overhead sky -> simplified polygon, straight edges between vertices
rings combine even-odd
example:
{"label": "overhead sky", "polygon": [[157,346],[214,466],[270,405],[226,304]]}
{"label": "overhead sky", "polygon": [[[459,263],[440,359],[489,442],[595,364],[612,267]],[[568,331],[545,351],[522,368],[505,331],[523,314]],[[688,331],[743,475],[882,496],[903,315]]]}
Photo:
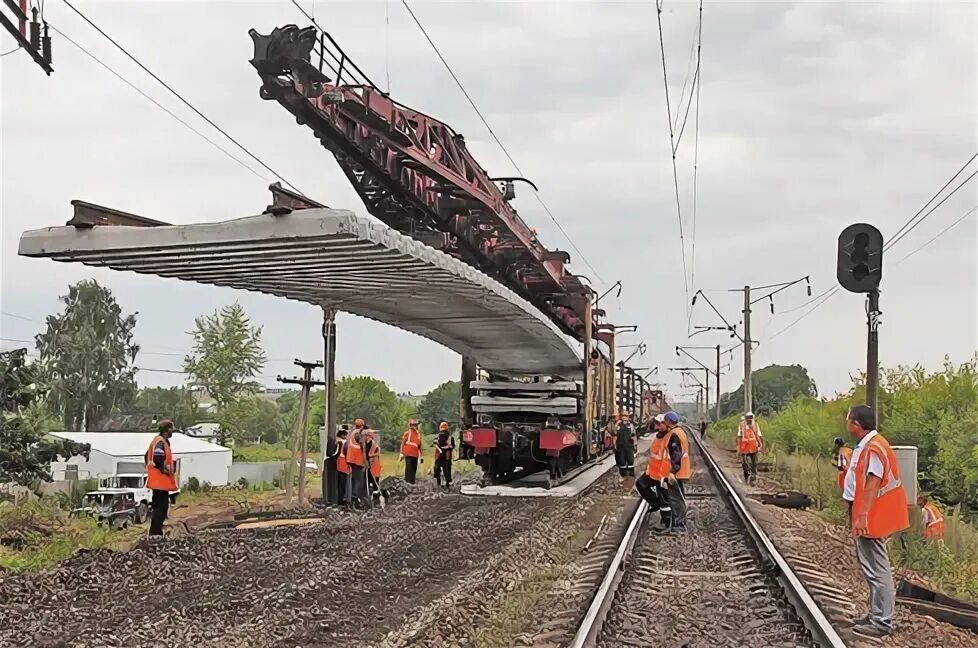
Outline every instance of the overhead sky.
{"label": "overhead sky", "polygon": [[[915,214],[978,149],[978,18],[975,3],[707,2],[703,14],[696,221],[693,226],[694,103],[677,155],[687,260],[694,281],[731,322],[741,321],[743,295],[724,290],[810,277],[814,297],[835,285],[835,240],[843,227],[859,220],[876,224],[887,238]],[[622,342],[648,344],[642,360],[679,394],[679,377],[665,368],[690,364],[673,353],[676,344],[730,345],[723,333],[704,333],[687,341],[688,326],[721,324],[702,298],[687,312],[655,2],[526,2],[514,3],[409,3],[503,143],[600,277],[573,250],[525,187],[514,204],[547,245],[572,251],[572,271],[590,275],[599,289],[621,279],[622,296],[603,300],[613,322],[640,326]],[[136,311],[141,385],[181,384],[180,366],[194,318],[238,299],[261,331],[269,361],[262,382],[273,386],[275,374],[293,374],[292,358],[321,358],[320,313],[310,306],[258,295],[17,256],[18,237],[26,229],[63,224],[71,215],[70,199],[81,199],[175,223],[223,220],[262,212],[272,177],[159,86],[58,0],[47,0],[44,14],[51,24],[258,172],[259,178],[198,137],[54,32],[54,74],[48,77],[21,51],[0,58],[2,101],[2,279],[0,331],[5,350],[38,333],[69,283],[88,276],[111,288],[126,312]],[[325,204],[366,212],[330,154],[277,103],[260,100],[248,29],[308,23],[289,0],[269,2],[81,2],[79,8],[202,111],[305,193]],[[885,255],[880,358],[885,366],[967,360],[976,350],[976,218],[974,213],[909,259],[900,261],[978,204],[975,179],[946,202]],[[452,124],[491,175],[515,172],[399,1],[341,2],[301,2],[373,79],[400,101]],[[844,390],[865,364],[864,298],[841,290],[790,329],[809,299],[800,283],[754,311],[755,365],[804,364],[824,394]],[[377,323],[346,315],[339,320],[338,372],[379,376],[400,392],[422,393],[459,373],[459,357],[434,343]],[[666,1],[661,15],[672,113],[688,93],[698,5]],[[723,381],[731,388],[742,380],[742,355],[737,352]],[[4,34],[0,54],[15,46]]]}

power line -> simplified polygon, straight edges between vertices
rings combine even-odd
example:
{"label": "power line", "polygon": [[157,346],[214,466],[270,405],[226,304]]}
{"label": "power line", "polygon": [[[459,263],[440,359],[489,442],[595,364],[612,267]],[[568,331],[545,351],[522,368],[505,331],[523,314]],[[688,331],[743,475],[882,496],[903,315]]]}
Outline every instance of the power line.
{"label": "power line", "polygon": [[664,86],[670,142],[671,158],[673,170],[675,194],[681,251],[684,286],[688,324],[691,316],[689,293],[689,279],[686,258],[680,195],[678,184],[678,173],[676,161],[676,154],[675,135],[672,123],[672,112],[669,94],[663,34],[661,19],[662,9],[662,0],[657,3],[657,19]]}
{"label": "power line", "polygon": [[150,96],[88,50],[65,34],[52,24],[48,23],[51,29],[117,78],[195,134],[200,137],[234,161],[262,180],[266,180],[266,178],[232,154],[227,150],[199,131],[187,122]]}
{"label": "power line", "polygon": [[0,57],[3,57],[18,51],[22,48],[19,44],[18,46],[13,49],[3,53],[0,53]]}
{"label": "power line", "polygon": [[[429,35],[422,24],[409,5],[406,0],[400,0],[448,72],[492,137],[521,177],[525,175],[519,166],[494,131],[467,91],[458,77]],[[538,191],[534,190],[533,194],[548,216],[574,250],[602,284],[607,283],[577,246],[563,227],[558,221],[549,207],[543,200]],[[302,9],[295,0],[291,0],[296,6]]]}
{"label": "power line", "polygon": [[899,237],[892,237],[890,241],[884,247],[884,251],[891,248],[914,229],[938,208],[966,184],[978,174],[978,170],[976,170],[932,208],[921,216],[914,224],[907,229]]}
{"label": "power line", "polygon": [[78,9],[68,0],[62,0],[68,7],[101,35],[105,38],[137,65],[165,88],[200,117],[217,130],[259,164],[282,182],[300,194],[304,193],[277,172],[204,114],[180,94],[147,67]]}
{"label": "power line", "polygon": [[978,206],[975,206],[942,230],[936,235],[923,244],[919,246],[908,254],[892,265],[895,266],[905,261],[935,241],[968,217],[978,211]]}

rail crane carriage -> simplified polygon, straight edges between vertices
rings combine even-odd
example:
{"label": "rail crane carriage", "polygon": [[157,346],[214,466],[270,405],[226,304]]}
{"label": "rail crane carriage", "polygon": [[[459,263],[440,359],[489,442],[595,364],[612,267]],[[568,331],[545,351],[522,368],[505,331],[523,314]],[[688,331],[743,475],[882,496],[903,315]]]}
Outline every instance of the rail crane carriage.
{"label": "rail crane carriage", "polygon": [[[261,78],[260,97],[280,103],[331,152],[371,214],[387,225],[478,268],[523,297],[582,347],[580,369],[558,376],[532,376],[514,366],[510,372],[489,375],[462,357],[461,454],[477,460],[487,481],[503,481],[514,475],[548,468],[551,478],[558,478],[574,466],[587,462],[599,455],[604,426],[611,425],[620,403],[636,411],[647,409],[641,381],[623,363],[615,361],[615,327],[602,321],[604,314],[595,304],[595,291],[565,267],[571,259],[566,251],[545,248],[510,203],[515,197],[514,183],[529,180],[513,177],[490,177],[467,150],[463,136],[438,120],[400,104],[378,88],[325,30],[287,25],[265,35],[249,30],[254,43],[253,65]],[[316,204],[295,193],[290,205],[287,192],[278,192],[284,207],[301,207]]]}

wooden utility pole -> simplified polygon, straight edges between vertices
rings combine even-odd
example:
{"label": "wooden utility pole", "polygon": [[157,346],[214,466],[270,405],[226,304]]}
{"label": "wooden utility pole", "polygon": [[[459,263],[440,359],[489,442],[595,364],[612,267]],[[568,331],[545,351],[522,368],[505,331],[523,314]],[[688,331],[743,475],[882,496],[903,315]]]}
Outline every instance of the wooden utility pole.
{"label": "wooden utility pole", "polygon": [[288,501],[291,502],[293,482],[291,475],[291,467],[298,465],[299,474],[298,489],[298,499],[300,504],[306,504],[305,493],[305,467],[307,456],[308,430],[308,415],[310,391],[313,386],[325,386],[327,382],[312,380],[312,370],[325,366],[321,361],[305,362],[295,358],[294,364],[303,368],[304,372],[303,378],[285,378],[278,376],[277,381],[284,384],[295,384],[301,386],[300,401],[300,411],[297,420],[297,427],[293,434],[292,452],[289,464],[286,472],[287,476],[286,493]]}
{"label": "wooden utility pole", "polygon": [[750,286],[744,286],[744,309],[743,313],[744,329],[744,340],[743,344],[744,352],[744,412],[752,412],[752,387],[751,364],[751,354],[752,353],[750,319],[751,315]]}

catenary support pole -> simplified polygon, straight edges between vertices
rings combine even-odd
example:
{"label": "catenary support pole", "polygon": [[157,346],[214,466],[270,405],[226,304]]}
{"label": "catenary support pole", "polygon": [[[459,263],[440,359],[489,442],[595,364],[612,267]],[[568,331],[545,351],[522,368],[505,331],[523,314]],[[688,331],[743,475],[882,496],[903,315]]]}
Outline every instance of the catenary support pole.
{"label": "catenary support pole", "polygon": [[335,311],[324,307],[323,335],[324,341],[324,376],[325,388],[324,399],[325,409],[324,426],[321,436],[321,447],[323,463],[322,494],[323,502],[329,504],[336,504],[339,500],[336,460],[325,460],[335,452],[336,444],[335,387],[335,366],[336,334]]}
{"label": "catenary support pole", "polygon": [[721,360],[721,349],[719,343],[716,347],[716,392],[715,415],[715,421],[720,421],[720,405],[721,391],[720,382]]}
{"label": "catenary support pole", "polygon": [[744,412],[752,411],[752,390],[751,357],[752,347],[750,322],[751,314],[750,291],[750,286],[744,286],[744,309],[743,313],[744,321],[744,341],[743,345],[744,353]]}

